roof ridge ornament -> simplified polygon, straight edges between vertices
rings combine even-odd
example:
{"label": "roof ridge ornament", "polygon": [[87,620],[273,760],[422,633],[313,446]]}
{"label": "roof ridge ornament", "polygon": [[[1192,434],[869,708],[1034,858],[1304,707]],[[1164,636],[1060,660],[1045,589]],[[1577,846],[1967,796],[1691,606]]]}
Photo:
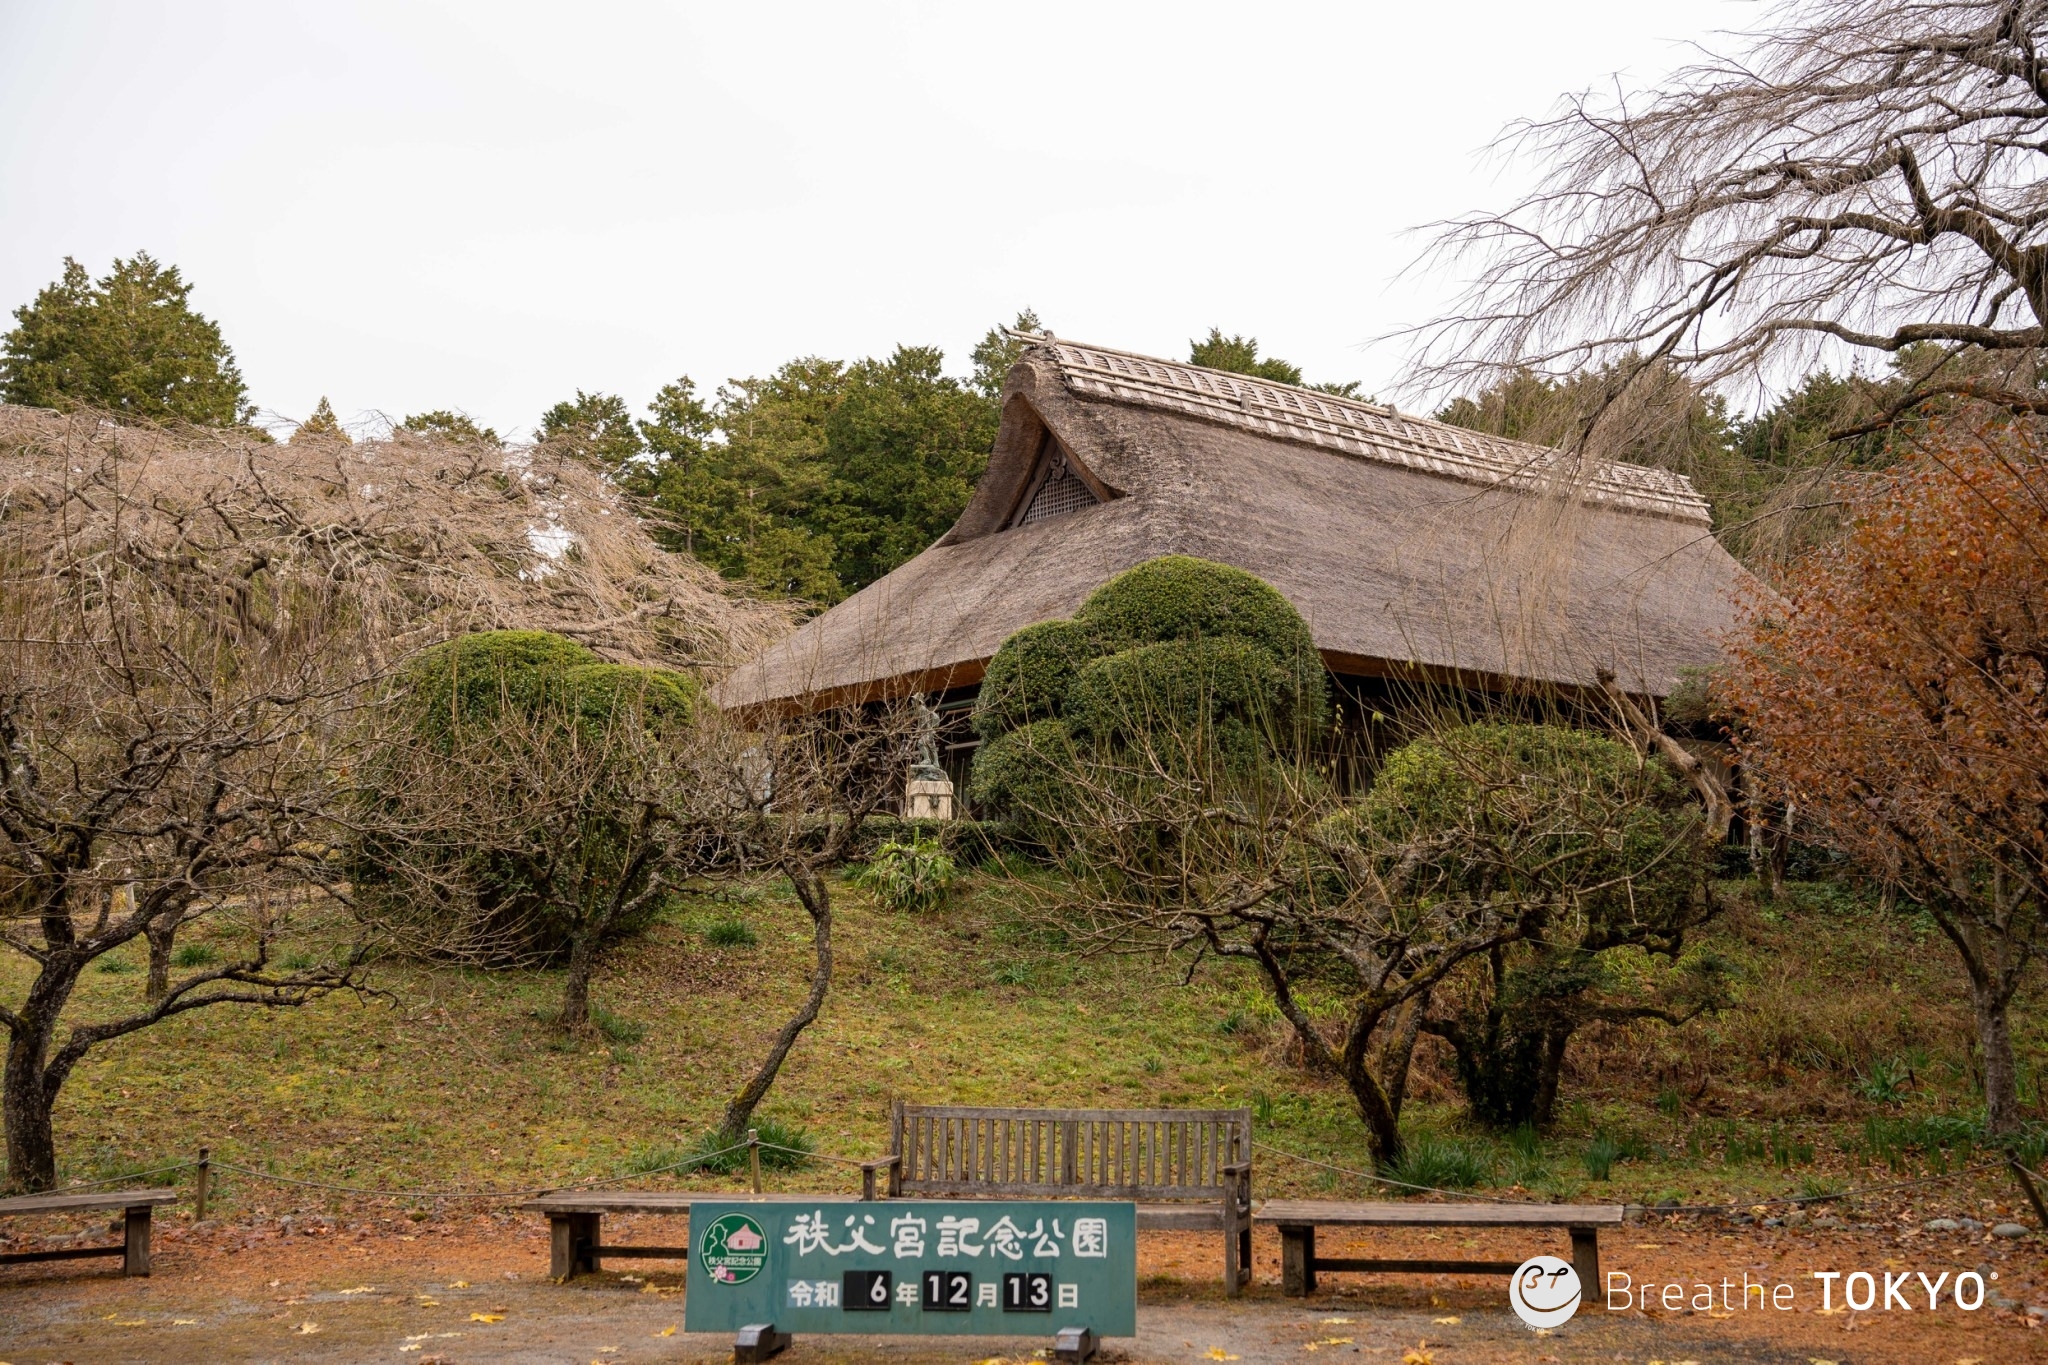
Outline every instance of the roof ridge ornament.
{"label": "roof ridge ornament", "polygon": [[1082,396],[1178,413],[1252,431],[1265,436],[1482,485],[1574,497],[1627,510],[1703,525],[1711,524],[1710,508],[1685,476],[1663,469],[1610,461],[1589,461],[1558,448],[1531,444],[1402,413],[1393,407],[1254,377],[1006,328],[1005,334],[1052,359],[1070,391]]}

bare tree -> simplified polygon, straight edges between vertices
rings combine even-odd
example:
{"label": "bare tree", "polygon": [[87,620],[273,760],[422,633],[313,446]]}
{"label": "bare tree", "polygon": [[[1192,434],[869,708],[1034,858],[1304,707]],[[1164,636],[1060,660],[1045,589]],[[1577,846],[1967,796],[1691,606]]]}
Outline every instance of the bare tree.
{"label": "bare tree", "polygon": [[[32,969],[24,989],[0,1006],[9,1045],[1,1084],[10,1186],[46,1190],[57,1178],[52,1111],[65,1081],[90,1049],[182,1013],[221,1003],[294,1006],[327,991],[361,987],[360,955],[327,914],[344,893],[333,851],[347,763],[341,744],[369,669],[362,614],[325,551],[224,504],[166,520],[128,502],[135,487],[117,452],[84,447],[62,486],[10,483],[6,497],[27,503],[0,522],[0,951],[21,955]],[[141,937],[151,943],[152,989],[139,1010],[105,1016],[72,1000],[86,967]],[[169,949],[176,935],[202,921],[227,958],[175,979]],[[325,965],[280,970],[272,956],[284,936],[312,937],[328,956]]]}
{"label": "bare tree", "polygon": [[[1498,1044],[1504,1011],[1493,1008],[1491,1036],[1455,1013],[1429,1013],[1433,995],[1460,984],[1471,964],[1491,964],[1495,1000],[1511,968],[1522,982],[1544,978],[1539,1007],[1507,1022],[1528,1027],[1538,1049],[1536,1084],[1517,1103],[1547,1109],[1571,1034],[1593,1019],[1688,1017],[1689,1007],[1607,996],[1594,961],[1608,949],[1631,943],[1673,956],[1709,909],[1697,871],[1702,818],[1651,808],[1657,767],[1610,742],[1553,730],[1554,747],[1606,743],[1605,772],[1584,764],[1539,779],[1501,727],[1446,725],[1390,758],[1373,795],[1352,801],[1333,789],[1309,753],[1268,742],[1257,759],[1234,737],[1158,715],[1113,744],[1030,731],[1037,778],[1014,786],[1034,827],[1046,832],[1064,877],[1019,882],[1019,890],[1096,951],[1159,951],[1244,960],[1256,969],[1309,1065],[1339,1075],[1350,1091],[1377,1162],[1398,1163],[1403,1147],[1399,1121],[1418,1034],[1437,1032],[1471,1058]],[[1333,1043],[1301,998],[1307,984],[1343,998],[1341,1032]],[[1680,783],[1665,777],[1661,805],[1669,807]]]}
{"label": "bare tree", "polygon": [[[1666,361],[1703,383],[1788,373],[1832,349],[1880,355],[1933,347],[1882,420],[1939,394],[1963,395],[2038,413],[2048,409],[2034,373],[2048,335],[2048,70],[2040,51],[2048,20],[2044,0],[1789,0],[1730,57],[1703,60],[1648,93],[1573,96],[1556,117],[1514,125],[1496,146],[1506,158],[1546,168],[1536,188],[1512,208],[1441,224],[1426,264],[1474,268],[1473,284],[1450,316],[1423,327],[1410,377],[1439,392],[1485,386],[1524,366],[1556,378],[1619,360],[1649,376]],[[1579,436],[1596,441],[1604,405]]]}
{"label": "bare tree", "polygon": [[587,664],[543,677],[528,704],[494,706],[432,728],[420,724],[421,699],[402,693],[388,700],[367,753],[363,798],[351,815],[352,875],[364,919],[411,951],[496,966],[559,962],[567,968],[558,1025],[569,1034],[588,1031],[591,986],[608,945],[645,922],[672,888],[719,862],[716,840],[706,843],[691,813],[701,803],[700,734],[682,694],[661,671]]}
{"label": "bare tree", "polygon": [[827,998],[833,973],[831,873],[855,855],[865,821],[901,801],[917,728],[916,708],[897,701],[790,715],[767,715],[726,721],[706,770],[717,775],[696,815],[702,845],[719,847],[727,874],[775,871],[787,876],[812,925],[814,964],[807,996],[778,1032],[760,1065],[729,1101],[717,1133],[719,1146],[739,1142],[802,1032],[815,1021]]}

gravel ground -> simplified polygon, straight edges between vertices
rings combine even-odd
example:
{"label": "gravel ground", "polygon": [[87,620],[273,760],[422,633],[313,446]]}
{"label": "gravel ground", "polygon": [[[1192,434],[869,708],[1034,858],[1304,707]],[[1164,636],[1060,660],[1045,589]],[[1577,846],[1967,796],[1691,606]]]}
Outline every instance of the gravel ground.
{"label": "gravel ground", "polygon": [[[173,1230],[161,1240],[155,1276],[125,1281],[100,1261],[15,1267],[0,1272],[0,1365],[106,1362],[382,1361],[428,1365],[480,1362],[712,1362],[731,1358],[728,1338],[683,1334],[680,1268],[651,1261],[558,1285],[545,1279],[545,1244],[536,1220],[483,1218],[398,1232],[280,1236],[262,1227]],[[1107,1342],[1103,1359],[1122,1362],[1299,1361],[1329,1357],[1403,1365],[1488,1365],[1493,1362],[1713,1365],[1718,1362],[1950,1365],[2048,1361],[2048,1335],[2018,1312],[1708,1314],[1611,1312],[1592,1304],[1554,1334],[1535,1335],[1506,1310],[1504,1287],[1471,1280],[1379,1281],[1344,1276],[1309,1302],[1282,1298],[1277,1287],[1277,1247],[1260,1234],[1257,1286],[1247,1299],[1226,1302],[1213,1278],[1214,1239],[1179,1233],[1142,1238],[1139,1337]],[[1640,1278],[1674,1276],[1688,1267],[1764,1267],[1789,1278],[1816,1244],[1677,1228],[1625,1231],[1603,1249],[1608,1263]],[[1045,1337],[998,1339],[800,1338],[785,1361],[1029,1361],[1051,1345]],[[1882,1249],[1848,1242],[1819,1252],[1827,1263],[1882,1262]],[[660,1230],[619,1227],[619,1240],[655,1240]]]}

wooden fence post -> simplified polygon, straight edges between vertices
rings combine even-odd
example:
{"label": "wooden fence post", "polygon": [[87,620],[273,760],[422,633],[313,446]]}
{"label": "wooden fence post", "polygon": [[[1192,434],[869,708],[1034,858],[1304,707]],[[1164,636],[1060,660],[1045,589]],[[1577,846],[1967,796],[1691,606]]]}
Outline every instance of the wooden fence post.
{"label": "wooden fence post", "polygon": [[754,1193],[762,1193],[762,1184],[760,1158],[760,1141],[757,1129],[750,1128],[747,1132],[747,1142],[753,1189]]}
{"label": "wooden fence post", "polygon": [[198,1159],[196,1166],[195,1221],[204,1221],[207,1217],[207,1213],[210,1190],[210,1148],[202,1146],[198,1151]]}

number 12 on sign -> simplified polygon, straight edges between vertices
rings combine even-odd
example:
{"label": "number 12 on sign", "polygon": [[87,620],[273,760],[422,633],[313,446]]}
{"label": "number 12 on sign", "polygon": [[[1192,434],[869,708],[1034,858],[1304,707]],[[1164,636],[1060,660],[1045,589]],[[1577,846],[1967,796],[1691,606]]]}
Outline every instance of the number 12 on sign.
{"label": "number 12 on sign", "polygon": [[969,1312],[972,1308],[972,1274],[960,1271],[930,1270],[922,1274],[922,1308],[926,1311]]}

